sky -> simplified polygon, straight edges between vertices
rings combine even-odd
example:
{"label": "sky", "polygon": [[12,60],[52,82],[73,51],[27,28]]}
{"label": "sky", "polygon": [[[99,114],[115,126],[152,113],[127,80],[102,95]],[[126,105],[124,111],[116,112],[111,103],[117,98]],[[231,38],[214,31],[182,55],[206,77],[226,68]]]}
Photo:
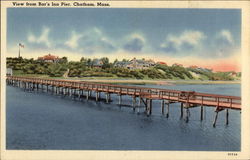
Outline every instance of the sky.
{"label": "sky", "polygon": [[176,63],[180,63],[187,67],[191,65],[195,65],[212,69],[215,71],[240,71],[241,41],[241,10],[237,9],[188,9],[148,8],[8,8],[7,13],[7,57],[16,57],[18,54],[18,44],[22,43],[25,47],[21,49],[21,56],[28,58],[35,58],[48,54],[56,55],[60,57],[67,56],[69,60],[80,60],[81,57],[94,58],[108,57],[112,61],[116,59],[121,60],[124,58],[131,59],[135,57],[139,59],[142,58],[165,62],[169,65]]}

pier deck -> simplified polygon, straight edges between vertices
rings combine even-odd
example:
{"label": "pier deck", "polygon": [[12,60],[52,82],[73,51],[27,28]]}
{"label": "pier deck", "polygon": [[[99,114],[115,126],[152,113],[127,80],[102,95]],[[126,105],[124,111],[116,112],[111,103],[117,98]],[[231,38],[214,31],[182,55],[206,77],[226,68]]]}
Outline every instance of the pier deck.
{"label": "pier deck", "polygon": [[[181,118],[183,115],[183,109],[184,107],[188,113],[189,108],[200,106],[201,108],[201,121],[203,118],[203,107],[206,106],[211,107],[215,107],[216,117],[215,115],[214,126],[215,126],[218,114],[221,110],[226,110],[227,113],[226,122],[228,125],[228,109],[241,110],[241,97],[214,94],[210,94],[191,91],[187,91],[173,90],[157,88],[152,88],[133,86],[123,85],[119,85],[100,83],[89,82],[85,81],[67,80],[50,79],[42,78],[21,77],[15,76],[7,76],[6,80],[8,84],[26,89],[44,89],[44,85],[47,89],[47,91],[51,90],[51,92],[59,93],[63,94],[74,95],[78,94],[79,98],[82,96],[84,91],[86,92],[85,97],[88,99],[92,92],[96,92],[96,100],[98,101],[100,97],[100,93],[106,93],[106,102],[109,102],[110,98],[110,94],[116,94],[119,98],[119,103],[121,106],[121,96],[126,95],[133,97],[133,108],[135,111],[135,108],[140,106],[142,101],[145,106],[145,111],[149,116],[152,112],[152,100],[162,100],[162,112],[164,115],[165,105],[167,103],[166,112],[167,118],[169,114],[169,104],[174,103],[181,103]],[[139,98],[139,103],[140,104],[136,105],[137,99],[135,98]],[[188,114],[186,114],[186,121],[188,121]]]}

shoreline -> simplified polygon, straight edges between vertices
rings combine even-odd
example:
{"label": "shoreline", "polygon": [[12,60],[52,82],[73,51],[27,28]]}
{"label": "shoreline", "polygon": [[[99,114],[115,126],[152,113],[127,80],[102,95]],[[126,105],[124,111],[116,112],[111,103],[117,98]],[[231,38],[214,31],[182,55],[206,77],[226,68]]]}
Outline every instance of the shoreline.
{"label": "shoreline", "polygon": [[[100,83],[119,84],[125,84],[144,85],[148,84],[155,85],[173,85],[188,84],[192,85],[199,84],[241,84],[241,81],[239,80],[225,81],[220,81],[202,80],[181,80],[163,79],[154,80],[152,79],[127,79],[117,78],[117,79],[113,77],[112,78],[102,77],[88,77],[84,78],[70,77],[50,77],[46,75],[30,75],[27,77],[37,77],[42,78],[59,79],[69,80],[84,81]],[[28,76],[26,75],[16,75],[19,76]]]}
{"label": "shoreline", "polygon": [[[157,85],[170,85],[187,84],[193,85],[198,84],[196,85],[201,84],[241,84],[241,81],[210,81],[192,80],[146,80],[128,79],[85,79],[80,78],[74,80],[84,81],[100,83],[120,84],[127,84],[144,85],[148,84]],[[68,79],[67,77],[66,79]]]}

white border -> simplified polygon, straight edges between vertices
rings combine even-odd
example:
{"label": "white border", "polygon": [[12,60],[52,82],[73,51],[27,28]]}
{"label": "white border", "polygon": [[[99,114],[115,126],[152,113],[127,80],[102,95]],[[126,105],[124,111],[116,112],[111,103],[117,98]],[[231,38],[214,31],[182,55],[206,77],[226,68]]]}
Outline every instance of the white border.
{"label": "white border", "polygon": [[[5,160],[10,159],[12,160],[23,159],[27,160],[32,159],[40,160],[49,159],[60,159],[64,160],[69,159],[110,159],[110,160],[119,158],[120,159],[190,159],[241,159],[250,159],[250,144],[249,140],[250,132],[250,124],[249,120],[250,114],[249,106],[250,94],[250,62],[249,64],[250,56],[250,17],[250,1],[209,1],[102,1],[107,2],[114,8],[234,8],[242,10],[242,32],[241,36],[242,52],[242,99],[241,142],[241,152],[236,152],[238,156],[228,156],[228,152],[214,152],[180,151],[85,151],[34,151],[5,150],[5,145],[5,112],[5,68],[6,38],[6,7],[13,7],[10,0],[6,2],[1,2],[1,68],[1,159]],[[68,1],[72,3],[76,1]],[[27,2],[26,0],[21,2]],[[36,0],[31,2],[37,2]],[[89,0],[84,2],[90,2]],[[93,1],[95,4],[97,1]]]}

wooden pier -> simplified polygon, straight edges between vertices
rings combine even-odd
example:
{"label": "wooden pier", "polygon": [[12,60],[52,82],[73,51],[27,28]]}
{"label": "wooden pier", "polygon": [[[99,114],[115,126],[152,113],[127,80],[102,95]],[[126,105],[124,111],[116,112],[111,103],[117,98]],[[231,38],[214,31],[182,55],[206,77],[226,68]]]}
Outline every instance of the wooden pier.
{"label": "wooden pier", "polygon": [[[141,106],[146,109],[144,111],[149,117],[152,113],[152,100],[161,100],[161,113],[168,118],[170,114],[170,104],[175,103],[180,103],[180,117],[185,119],[186,122],[188,122],[190,109],[196,107],[200,107],[200,120],[202,121],[204,117],[204,107],[215,107],[215,114],[213,124],[215,128],[218,115],[219,112],[225,110],[225,121],[228,126],[229,122],[229,109],[237,110],[241,110],[241,97],[212,94],[201,93],[192,91],[185,91],[154,88],[139,87],[135,86],[119,85],[98,83],[82,81],[70,80],[61,80],[53,79],[37,78],[25,77],[11,76],[7,76],[6,80],[6,84],[22,88],[25,90],[35,91],[49,92],[53,94],[57,94],[66,95],[70,96],[74,98],[79,98],[85,97],[87,101],[91,97],[98,101],[100,100],[100,93],[105,93],[105,100],[108,104],[111,100],[111,94],[114,94],[118,96],[118,105],[122,106],[122,96],[126,95],[132,97],[132,105],[133,111],[137,111],[139,114]],[[94,97],[91,93],[95,93]]]}

